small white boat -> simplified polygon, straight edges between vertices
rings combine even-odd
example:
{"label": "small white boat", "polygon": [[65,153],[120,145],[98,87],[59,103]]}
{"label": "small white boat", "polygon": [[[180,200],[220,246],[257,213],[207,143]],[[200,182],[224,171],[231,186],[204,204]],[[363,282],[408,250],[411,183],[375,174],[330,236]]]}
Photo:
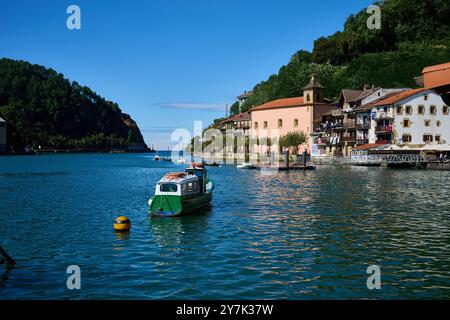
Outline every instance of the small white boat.
{"label": "small white boat", "polygon": [[256,166],[250,163],[243,162],[243,163],[236,166],[236,168],[241,169],[256,169]]}

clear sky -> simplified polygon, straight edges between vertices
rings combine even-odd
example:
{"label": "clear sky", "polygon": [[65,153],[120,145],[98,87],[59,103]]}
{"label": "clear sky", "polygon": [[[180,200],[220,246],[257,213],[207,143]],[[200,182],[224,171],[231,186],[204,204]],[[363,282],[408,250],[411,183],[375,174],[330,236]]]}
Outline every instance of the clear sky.
{"label": "clear sky", "polygon": [[[321,1],[285,0],[122,0],[70,0],[9,1],[0,0],[0,57],[24,60],[55,69],[69,79],[88,86],[102,96],[119,104],[123,112],[128,113],[136,120],[148,144],[166,148],[170,142],[170,134],[174,128],[184,128],[193,131],[193,120],[201,120],[206,127],[214,118],[225,116],[225,105],[235,102],[235,97],[279,70],[295,52],[301,49],[311,50],[315,39],[342,30],[345,20],[349,14],[356,13],[374,1],[368,0],[325,0]],[[81,8],[81,30],[68,30],[66,26],[67,6],[75,4]]]}

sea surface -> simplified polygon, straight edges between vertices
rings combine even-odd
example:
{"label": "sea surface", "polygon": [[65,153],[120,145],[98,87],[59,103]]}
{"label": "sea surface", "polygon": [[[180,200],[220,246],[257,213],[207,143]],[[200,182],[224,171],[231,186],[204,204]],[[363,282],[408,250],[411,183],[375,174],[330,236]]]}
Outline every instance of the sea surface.
{"label": "sea surface", "polygon": [[[147,200],[153,195],[155,183],[167,172],[182,171],[185,166],[167,162],[156,162],[151,154],[75,154],[17,157],[0,157],[0,243],[18,263],[11,270],[0,265],[0,299],[372,299],[450,299],[450,172],[354,167],[320,166],[314,171],[281,172],[275,175],[263,175],[254,170],[239,170],[233,166],[211,167],[208,172],[216,184],[211,207],[191,215],[175,218],[154,218],[144,221],[147,216]],[[367,267],[378,264],[381,271],[381,290],[369,290],[367,286]],[[68,265],[78,265],[81,270],[81,290],[67,290]],[[132,220],[132,228],[130,234],[118,234],[113,231],[113,219],[120,215],[126,215]]]}

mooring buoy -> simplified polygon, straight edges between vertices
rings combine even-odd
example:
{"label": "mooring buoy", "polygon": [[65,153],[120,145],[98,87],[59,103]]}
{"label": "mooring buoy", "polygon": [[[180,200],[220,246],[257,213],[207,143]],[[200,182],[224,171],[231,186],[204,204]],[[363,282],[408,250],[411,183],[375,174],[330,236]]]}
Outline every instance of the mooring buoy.
{"label": "mooring buoy", "polygon": [[125,216],[118,216],[114,221],[114,230],[117,231],[129,231],[131,227],[131,221]]}

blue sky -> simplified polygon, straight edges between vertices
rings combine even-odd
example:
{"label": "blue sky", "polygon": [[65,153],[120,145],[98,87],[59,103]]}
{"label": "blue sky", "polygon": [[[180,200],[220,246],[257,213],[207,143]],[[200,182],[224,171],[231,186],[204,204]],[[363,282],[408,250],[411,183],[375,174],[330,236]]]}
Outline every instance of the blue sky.
{"label": "blue sky", "polygon": [[[314,39],[342,30],[346,17],[369,5],[373,1],[365,0],[326,0],[322,1],[262,0],[135,0],[128,1],[72,0],[6,1],[0,0],[0,57],[23,60],[53,68],[71,80],[90,87],[100,95],[119,104],[124,113],[129,113],[137,121],[147,143],[165,149],[170,143],[170,134],[174,128],[184,128],[193,131],[193,120],[201,120],[206,127],[214,118],[225,116],[225,105],[233,103],[238,95],[279,70],[295,52],[301,49],[311,50]],[[66,26],[66,9],[71,3],[81,7],[81,30],[68,30]]]}

